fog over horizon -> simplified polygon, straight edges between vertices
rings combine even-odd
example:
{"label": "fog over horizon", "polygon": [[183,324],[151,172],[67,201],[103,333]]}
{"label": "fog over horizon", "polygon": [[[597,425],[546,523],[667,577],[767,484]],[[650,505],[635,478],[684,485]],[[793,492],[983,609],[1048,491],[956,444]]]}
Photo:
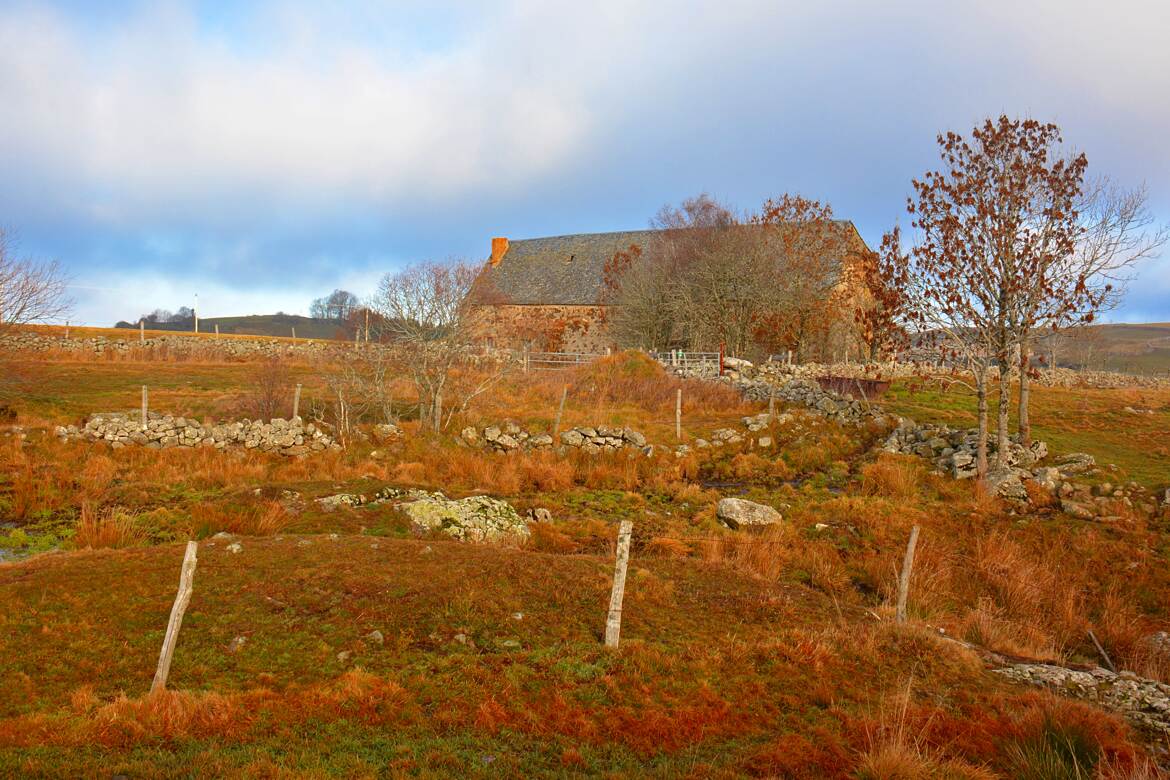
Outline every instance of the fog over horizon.
{"label": "fog over horizon", "polygon": [[[829,202],[875,248],[884,230],[910,222],[904,206],[912,178],[937,165],[936,133],[966,132],[989,115],[1029,116],[1061,125],[1068,147],[1087,153],[1091,176],[1107,175],[1126,187],[1147,185],[1155,218],[1170,223],[1170,49],[1164,45],[1170,6],[1148,2],[986,2],[961,9],[914,1],[883,7],[857,1],[818,4],[733,0],[719,3],[599,2],[350,2],[326,9],[311,2],[104,2],[0,3],[0,224],[14,233],[20,255],[58,259],[74,280],[74,323],[108,326],[153,310],[199,305],[200,317],[307,312],[312,300],[337,288],[368,296],[382,274],[421,259],[486,258],[491,236],[528,237],[644,228],[659,207],[705,191],[743,211],[786,191]],[[1170,256],[1145,264],[1123,305],[1105,321],[1170,321]]]}

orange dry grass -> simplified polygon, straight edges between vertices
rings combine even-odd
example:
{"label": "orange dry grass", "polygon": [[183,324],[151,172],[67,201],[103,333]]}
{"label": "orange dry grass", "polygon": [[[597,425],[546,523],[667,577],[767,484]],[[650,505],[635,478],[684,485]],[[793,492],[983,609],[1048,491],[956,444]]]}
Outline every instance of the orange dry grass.
{"label": "orange dry grass", "polygon": [[291,688],[280,694],[261,688],[235,693],[163,691],[132,699],[124,696],[100,706],[89,689],[78,689],[71,698],[73,712],[67,715],[32,715],[0,721],[0,745],[15,747],[38,745],[69,746],[99,745],[109,748],[127,748],[145,741],[219,738],[233,740],[244,739],[257,721],[285,727],[312,719],[336,717],[339,710],[371,724],[397,721],[406,698],[404,689],[394,682],[356,668],[325,684]]}
{"label": "orange dry grass", "polygon": [[275,501],[263,501],[243,507],[208,505],[193,519],[199,525],[214,531],[225,531],[236,534],[262,536],[279,533],[291,522],[291,518],[283,505]]}
{"label": "orange dry grass", "polygon": [[861,482],[862,492],[867,495],[898,499],[916,498],[919,494],[920,487],[924,481],[925,467],[921,459],[901,456],[883,454],[878,460],[861,468]]}
{"label": "orange dry grass", "polygon": [[146,530],[138,524],[136,515],[117,507],[112,507],[101,511],[93,509],[88,503],[83,503],[74,535],[75,546],[86,548],[122,548],[143,544],[147,539]]}

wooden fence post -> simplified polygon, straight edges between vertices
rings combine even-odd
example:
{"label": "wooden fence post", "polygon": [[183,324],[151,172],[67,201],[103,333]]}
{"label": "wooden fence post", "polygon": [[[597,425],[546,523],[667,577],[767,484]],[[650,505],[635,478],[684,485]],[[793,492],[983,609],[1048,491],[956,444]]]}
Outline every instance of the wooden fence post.
{"label": "wooden fence post", "polygon": [[299,417],[299,410],[302,388],[302,384],[298,383],[295,387],[294,395],[292,419],[295,419]]}
{"label": "wooden fence post", "polygon": [[193,581],[197,560],[197,542],[188,540],[182,566],[179,587],[171,612],[169,621],[151,689],[151,694],[165,689],[176,643],[185,611],[190,601],[193,590]]}
{"label": "wooden fence post", "polygon": [[523,352],[523,369],[524,373],[528,373],[530,360],[529,359],[529,348],[527,344],[525,344]]}
{"label": "wooden fence post", "polygon": [[793,355],[792,350],[790,349],[788,350],[787,351],[787,363],[790,367],[792,365]]}
{"label": "wooden fence post", "polygon": [[769,423],[773,422],[775,418],[775,389],[769,386]]}
{"label": "wooden fence post", "polygon": [[913,525],[899,578],[898,589],[898,598],[896,610],[896,622],[900,624],[906,622],[906,610],[910,577],[913,565],[916,545],[919,533],[919,526]]}
{"label": "wooden fence post", "polygon": [[559,431],[567,396],[568,384],[564,384],[563,390],[553,430],[554,444]]}
{"label": "wooden fence post", "polygon": [[141,387],[141,424],[143,429],[146,429],[148,425],[148,388],[146,384]]}
{"label": "wooden fence post", "polygon": [[144,329],[144,320],[140,319],[140,345],[144,344],[145,340]]}
{"label": "wooden fence post", "polygon": [[725,359],[725,350],[726,352],[725,342],[720,342],[719,359],[719,375],[721,378],[724,374],[725,366],[724,367]]}
{"label": "wooden fence post", "polygon": [[219,323],[215,323],[214,327],[215,331],[215,336],[217,340],[218,340],[220,336]]}
{"label": "wooden fence post", "polygon": [[681,441],[682,437],[681,432],[682,402],[682,391],[680,387],[676,392],[676,440]]}
{"label": "wooden fence post", "polygon": [[433,421],[435,433],[438,434],[441,432],[442,424],[442,400],[441,393],[436,393],[434,405],[434,421]]}
{"label": "wooden fence post", "polygon": [[291,326],[291,336],[294,343],[295,343],[296,339],[296,335],[295,326]]}
{"label": "wooden fence post", "polygon": [[611,595],[610,606],[606,623],[605,644],[607,648],[615,648],[619,646],[622,606],[632,530],[632,521],[621,521],[619,528],[615,569]]}
{"label": "wooden fence post", "polygon": [[69,339],[70,325],[69,321],[66,321],[65,326],[64,337],[67,341]]}

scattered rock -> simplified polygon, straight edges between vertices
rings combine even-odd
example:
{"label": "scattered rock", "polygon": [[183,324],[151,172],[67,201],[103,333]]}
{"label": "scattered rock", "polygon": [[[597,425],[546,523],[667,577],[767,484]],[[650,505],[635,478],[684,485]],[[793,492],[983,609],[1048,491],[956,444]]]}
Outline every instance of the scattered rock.
{"label": "scattered rock", "polygon": [[380,646],[384,644],[384,637],[381,631],[377,630],[373,630],[363,638],[367,639]]}
{"label": "scattered rock", "polygon": [[718,519],[731,529],[738,529],[751,526],[760,526],[773,524],[782,521],[782,515],[772,507],[738,498],[723,498],[718,502],[716,513]]}
{"label": "scattered rock", "polygon": [[238,542],[233,542],[226,547],[225,550],[230,553],[237,554],[242,552],[242,545]]}

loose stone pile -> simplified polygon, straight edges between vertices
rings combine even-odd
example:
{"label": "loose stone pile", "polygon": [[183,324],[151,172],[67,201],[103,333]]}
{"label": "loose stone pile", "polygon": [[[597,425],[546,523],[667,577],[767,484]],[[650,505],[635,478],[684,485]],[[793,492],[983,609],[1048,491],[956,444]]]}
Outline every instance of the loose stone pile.
{"label": "loose stone pile", "polygon": [[83,427],[59,425],[54,431],[60,439],[108,443],[113,448],[137,445],[152,449],[208,447],[222,449],[235,446],[291,456],[300,456],[327,450],[337,450],[341,447],[326,433],[311,423],[306,425],[301,419],[244,420],[219,424],[202,423],[194,419],[150,412],[145,428],[138,413],[100,413],[90,417]]}
{"label": "loose stone pile", "polygon": [[[550,434],[531,434],[512,421],[499,426],[490,426],[480,429],[473,427],[464,428],[460,435],[460,441],[465,445],[503,452],[527,450],[552,449],[556,443]],[[560,447],[578,449],[592,454],[616,451],[625,448],[637,448],[643,451],[652,450],[644,435],[631,429],[602,426],[594,427],[581,426],[559,433]]]}
{"label": "loose stone pile", "polygon": [[1118,712],[1140,728],[1157,733],[1170,733],[1170,687],[1157,681],[1141,678],[1129,672],[1114,673],[1102,668],[1084,671],[1046,664],[1018,664],[993,671],[1014,680],[1053,689],[1060,694],[1089,701]]}
{"label": "loose stone pile", "polygon": [[[884,443],[883,449],[888,452],[916,455],[932,461],[939,472],[949,474],[956,479],[974,478],[976,474],[977,429],[953,429],[948,426],[914,422],[903,418]],[[1043,441],[1033,441],[1027,449],[1019,444],[1017,436],[1013,436],[1009,442],[1005,459],[1008,466],[1014,468],[1030,468],[1045,458],[1049,452]],[[989,462],[994,460],[997,449],[997,443],[994,436],[989,436]]]}

